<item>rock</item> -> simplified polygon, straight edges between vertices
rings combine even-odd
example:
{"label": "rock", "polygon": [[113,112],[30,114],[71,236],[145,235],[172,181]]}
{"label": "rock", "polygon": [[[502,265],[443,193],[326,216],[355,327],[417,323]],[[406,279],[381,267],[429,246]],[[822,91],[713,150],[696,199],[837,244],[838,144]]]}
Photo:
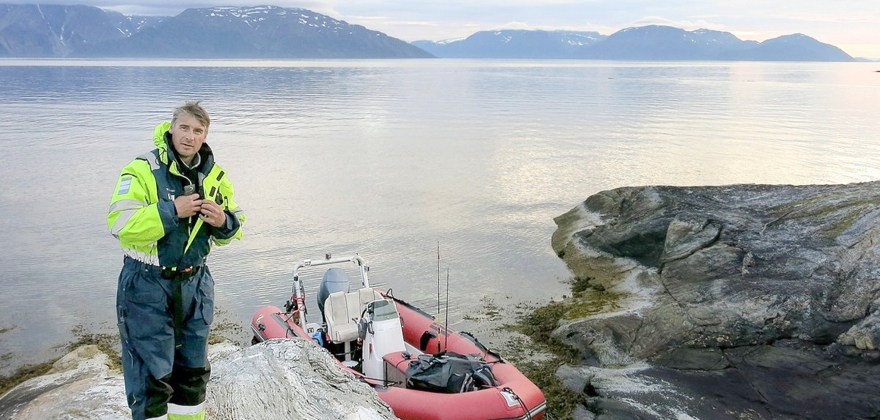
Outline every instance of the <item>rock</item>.
{"label": "rock", "polygon": [[[375,420],[396,418],[389,407],[379,399],[375,391],[346,371],[324,350],[305,340],[288,339],[270,341],[242,349],[228,344],[213,346],[208,354],[212,365],[212,378],[208,385],[206,410],[208,418],[241,420],[274,418],[295,419],[326,419]],[[0,418],[15,420],[40,419],[102,419],[113,420],[131,418],[125,398],[122,374],[109,368],[109,357],[94,346],[83,346],[59,360],[48,374],[25,382],[0,397]]]}
{"label": "rock", "polygon": [[[712,187],[654,187],[624,188],[598,193],[556,220],[558,226],[551,245],[578,278],[591,278],[590,286],[620,296],[612,311],[563,322],[553,335],[578,349],[585,359],[604,369],[627,369],[647,362],[648,367],[628,375],[649,381],[669,382],[666,387],[683,396],[676,414],[700,418],[866,418],[880,415],[880,366],[880,246],[880,182],[854,184],[797,186],[739,185]],[[594,377],[590,381],[603,411],[597,418],[626,418],[631,414],[650,419],[657,401],[637,394],[605,390]]]}
{"label": "rock", "polygon": [[880,311],[874,310],[870,315],[866,317],[851,328],[845,333],[840,336],[838,340],[841,344],[853,346],[861,350],[877,350],[880,343]]}
{"label": "rock", "polygon": [[373,388],[340,367],[337,361],[325,350],[308,341],[298,339],[286,340],[277,339],[268,341],[225,356],[212,365],[212,378],[209,382],[207,412],[211,418],[245,420],[258,420],[275,418],[294,419],[331,419],[366,420],[395,419],[390,407],[381,400]]}
{"label": "rock", "polygon": [[689,416],[687,412],[689,397],[663,379],[646,374],[649,367],[646,363],[623,368],[610,369],[582,366],[568,366],[567,371],[581,371],[581,376],[590,378],[587,407],[598,407],[595,420],[621,420],[625,419],[640,420],[652,419],[657,420],[695,418]]}
{"label": "rock", "polygon": [[677,348],[669,351],[654,359],[654,362],[660,365],[679,370],[686,370],[717,371],[729,368],[731,365],[727,359],[722,349],[715,347],[707,348]]}
{"label": "rock", "polygon": [[596,420],[596,415],[585,408],[581,406],[577,406],[572,414],[572,420]]}
{"label": "rock", "polygon": [[9,391],[0,398],[0,418],[13,420],[40,419],[80,419],[117,420],[131,417],[127,405],[121,372],[110,369],[110,357],[93,345],[88,345],[77,348],[54,363],[52,369],[46,375],[28,380]]}
{"label": "rock", "polygon": [[591,377],[585,376],[583,371],[580,371],[568,365],[564,364],[557,368],[555,373],[556,377],[560,379],[565,388],[575,393],[589,393],[589,388]]}

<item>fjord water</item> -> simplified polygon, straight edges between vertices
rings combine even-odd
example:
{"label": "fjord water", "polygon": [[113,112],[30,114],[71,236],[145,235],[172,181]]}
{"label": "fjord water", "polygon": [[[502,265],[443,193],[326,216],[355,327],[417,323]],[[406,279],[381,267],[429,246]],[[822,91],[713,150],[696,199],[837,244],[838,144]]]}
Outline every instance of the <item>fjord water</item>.
{"label": "fjord water", "polygon": [[80,324],[90,331],[115,332],[114,295],[122,257],[104,222],[110,197],[121,168],[136,156],[151,149],[153,127],[186,99],[201,99],[213,117],[208,142],[235,185],[237,200],[247,213],[245,240],[214,251],[208,262],[217,281],[217,302],[228,318],[245,328],[258,306],[283,303],[289,297],[291,264],[300,259],[359,253],[369,261],[373,283],[436,314],[437,310],[437,247],[440,243],[443,291],[448,273],[450,327],[474,331],[491,343],[492,332],[481,331],[481,306],[543,303],[568,293],[568,271],[549,246],[555,218],[596,192],[617,187],[655,184],[678,185],[850,183],[880,179],[880,63],[632,62],[444,60],[318,61],[51,61],[4,60],[0,62],[0,226],[4,236],[0,246],[0,353],[4,369],[45,359],[72,338],[71,329]]}

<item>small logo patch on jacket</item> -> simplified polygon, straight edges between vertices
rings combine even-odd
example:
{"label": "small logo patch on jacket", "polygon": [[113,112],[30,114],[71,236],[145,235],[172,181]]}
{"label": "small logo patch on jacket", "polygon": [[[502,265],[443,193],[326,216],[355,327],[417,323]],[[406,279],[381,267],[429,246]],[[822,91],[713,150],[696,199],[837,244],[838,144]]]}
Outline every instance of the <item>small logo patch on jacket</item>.
{"label": "small logo patch on jacket", "polygon": [[132,177],[124,177],[120,182],[119,188],[117,194],[118,195],[123,195],[128,193],[129,192],[132,180]]}

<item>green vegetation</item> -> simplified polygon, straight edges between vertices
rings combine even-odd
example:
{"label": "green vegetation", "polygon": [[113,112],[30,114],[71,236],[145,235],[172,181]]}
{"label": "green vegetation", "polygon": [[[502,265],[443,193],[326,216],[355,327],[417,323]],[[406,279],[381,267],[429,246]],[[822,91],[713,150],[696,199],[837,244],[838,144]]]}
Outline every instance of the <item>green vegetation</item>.
{"label": "green vegetation", "polygon": [[498,321],[502,319],[503,313],[502,314],[503,309],[492,301],[489,297],[484,297],[480,300],[483,304],[483,312],[480,314],[466,314],[463,318],[470,321]]}
{"label": "green vegetation", "polygon": [[83,326],[77,326],[73,328],[73,333],[77,339],[66,347],[67,352],[71,352],[80,347],[86,345],[93,345],[97,346],[99,350],[107,355],[110,363],[109,366],[112,369],[121,371],[122,367],[120,357],[120,340],[118,334],[109,334],[93,333],[87,332]]}
{"label": "green vegetation", "polygon": [[[113,357],[118,354],[118,350],[114,349],[114,346],[118,346],[118,336],[109,334],[103,334],[87,333],[83,326],[75,326],[72,331],[77,340],[65,346],[66,351],[71,351],[83,345],[95,345],[103,352],[110,356],[111,368],[121,369],[118,357]],[[23,365],[7,376],[0,375],[0,395],[4,394],[19,384],[33,378],[47,374],[52,368],[57,359],[41,363]],[[6,332],[10,329],[5,329],[1,332]]]}
{"label": "green vegetation", "polygon": [[54,361],[37,364],[26,365],[19,368],[14,372],[8,376],[4,376],[0,375],[0,395],[4,394],[19,384],[27,380],[44,375],[52,368]]}
{"label": "green vegetation", "polygon": [[[87,332],[84,326],[75,326],[72,330],[75,340],[62,347],[67,353],[85,345],[95,345],[101,351],[109,356],[109,368],[121,371],[120,342],[118,334],[108,334]],[[7,376],[0,375],[0,395],[4,394],[19,384],[33,378],[47,374],[59,358],[41,363],[22,366]],[[241,325],[227,320],[224,311],[216,309],[216,316],[225,319],[217,322],[212,328],[209,343],[214,344],[224,341],[233,341],[239,343],[244,341],[245,333]],[[4,354],[0,358],[5,361],[11,358],[13,354]],[[7,332],[16,327],[0,329],[0,334]]]}
{"label": "green vegetation", "polygon": [[620,309],[619,301],[625,296],[621,293],[608,291],[600,284],[590,284],[592,278],[586,277],[576,277],[571,281],[572,285],[573,298],[568,300],[565,311],[562,318],[571,320],[584,318],[601,313],[616,311]]}
{"label": "green vegetation", "polygon": [[566,305],[560,302],[552,302],[546,306],[533,309],[520,316],[515,324],[505,326],[508,330],[525,335],[529,340],[514,338],[507,343],[511,349],[508,355],[511,362],[534,383],[541,389],[547,400],[546,418],[554,419],[570,418],[576,406],[586,404],[586,395],[568,390],[554,374],[560,365],[576,362],[578,355],[576,350],[552,336],[551,333],[567,310]]}
{"label": "green vegetation", "polygon": [[217,344],[226,341],[230,341],[240,346],[244,346],[250,343],[250,330],[245,334],[244,330],[240,323],[234,322],[227,320],[223,320],[214,323],[211,328],[208,340],[209,345]]}
{"label": "green vegetation", "polygon": [[620,293],[607,291],[601,285],[589,283],[594,279],[574,277],[571,281],[573,297],[563,297],[563,301],[553,301],[541,307],[518,306],[515,316],[516,322],[503,326],[506,330],[516,334],[507,341],[504,355],[541,389],[547,399],[547,418],[559,419],[571,417],[576,406],[587,404],[587,394],[566,389],[555,375],[557,368],[564,364],[576,365],[582,362],[579,351],[553,336],[552,333],[563,320],[572,320],[619,309],[619,300],[624,296]]}
{"label": "green vegetation", "polygon": [[876,197],[868,197],[848,198],[844,195],[836,194],[821,193],[807,197],[795,202],[769,208],[767,213],[774,214],[781,214],[767,226],[791,220],[814,218],[829,221],[818,233],[822,238],[833,239],[841,235],[849,229],[863,217],[878,206],[880,202]]}

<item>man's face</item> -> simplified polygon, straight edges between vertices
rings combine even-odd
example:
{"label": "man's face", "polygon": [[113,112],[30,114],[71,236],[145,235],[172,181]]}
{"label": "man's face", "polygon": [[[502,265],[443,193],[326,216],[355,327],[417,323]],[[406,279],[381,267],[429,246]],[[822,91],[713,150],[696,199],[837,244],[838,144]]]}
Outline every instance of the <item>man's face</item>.
{"label": "man's face", "polygon": [[171,133],[173,146],[176,152],[184,162],[190,163],[192,159],[198,152],[205,141],[207,136],[207,128],[193,116],[183,112],[174,123],[169,131]]}

